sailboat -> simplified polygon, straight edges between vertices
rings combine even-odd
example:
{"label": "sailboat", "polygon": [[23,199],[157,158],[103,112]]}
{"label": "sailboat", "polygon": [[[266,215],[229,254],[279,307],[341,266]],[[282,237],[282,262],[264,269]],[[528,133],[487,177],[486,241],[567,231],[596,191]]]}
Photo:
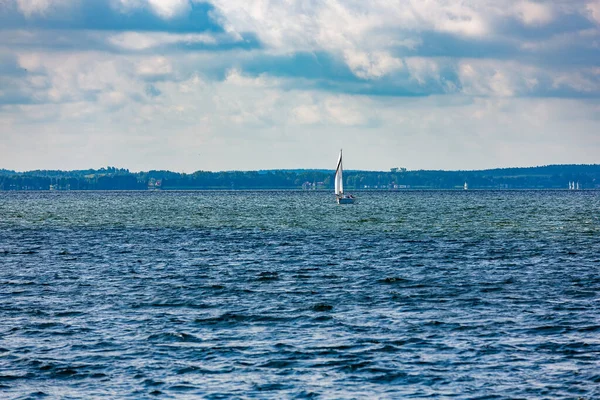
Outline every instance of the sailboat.
{"label": "sailboat", "polygon": [[343,177],[342,154],[342,149],[340,152],[335,175],[335,192],[336,200],[338,204],[353,204],[355,200],[354,196],[350,195],[345,195],[343,188]]}

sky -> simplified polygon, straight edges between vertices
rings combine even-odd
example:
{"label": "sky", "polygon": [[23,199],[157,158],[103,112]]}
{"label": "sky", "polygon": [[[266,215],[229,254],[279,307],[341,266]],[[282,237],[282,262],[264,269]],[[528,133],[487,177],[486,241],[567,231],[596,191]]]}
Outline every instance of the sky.
{"label": "sky", "polygon": [[387,170],[393,167],[448,170],[600,162],[600,0],[513,1],[509,0],[102,0],[0,0],[0,168],[20,170],[47,169],[82,169],[112,166],[134,170],[168,169],[179,172],[295,168],[334,168],[340,147],[344,149],[344,165],[346,169]]}

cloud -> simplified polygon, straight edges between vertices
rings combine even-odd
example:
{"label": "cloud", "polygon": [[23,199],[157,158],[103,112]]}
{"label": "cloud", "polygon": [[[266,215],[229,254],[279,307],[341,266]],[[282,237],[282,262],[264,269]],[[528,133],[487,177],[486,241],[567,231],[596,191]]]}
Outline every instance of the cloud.
{"label": "cloud", "polygon": [[292,114],[294,118],[294,122],[304,125],[305,124],[309,125],[311,124],[315,124],[322,121],[322,117],[320,108],[314,104],[306,105],[302,104],[297,106],[292,109]]}
{"label": "cloud", "polygon": [[543,25],[549,23],[553,18],[553,11],[551,6],[541,3],[526,1],[517,4],[515,8],[518,17],[527,25]]}
{"label": "cloud", "polygon": [[154,33],[126,32],[113,35],[108,38],[108,42],[120,48],[128,50],[144,50],[167,45],[171,45],[180,43],[195,44],[208,44],[213,45],[217,44],[217,40],[214,36],[207,34],[184,34]]}
{"label": "cloud", "polygon": [[[376,0],[366,3],[355,0],[341,2],[336,0],[328,0],[317,2],[290,1],[283,3],[265,1],[217,0],[214,5],[230,28],[239,31],[255,31],[262,41],[274,48],[292,48],[298,50],[305,50],[309,47],[333,48],[342,50],[364,46],[380,33],[395,32],[400,28],[406,31],[420,31],[432,29],[466,35],[480,35],[486,32],[488,28],[487,23],[481,12],[472,7],[462,4],[450,4],[439,1],[422,2],[414,1],[395,3],[382,0]],[[375,40],[375,46],[383,46],[390,43],[389,35],[378,35],[384,40]]]}
{"label": "cloud", "polygon": [[149,8],[157,15],[165,19],[170,19],[184,14],[190,10],[191,4],[189,0],[113,0],[111,6],[125,13],[130,13],[134,10],[142,8]]}
{"label": "cloud", "polygon": [[[354,101],[358,100],[352,97],[340,96],[336,96],[325,101],[324,103],[325,109],[331,122],[347,126],[358,126],[365,125],[370,121],[364,110],[371,110],[373,107],[364,107],[365,99],[359,99],[363,101]],[[356,103],[361,103],[360,105]]]}
{"label": "cloud", "polygon": [[17,5],[19,10],[27,17],[37,14],[43,15],[51,11],[56,12],[61,10],[59,9],[69,6],[72,1],[70,0],[16,0]]}
{"label": "cloud", "polygon": [[437,80],[440,75],[441,64],[442,60],[432,58],[414,57],[405,58],[405,62],[411,78],[421,85],[426,84],[432,80]]}
{"label": "cloud", "polygon": [[[63,0],[51,1],[0,0],[0,120],[3,142],[18,150],[1,149],[17,165],[21,160],[54,162],[42,146],[27,159],[27,142],[41,143],[61,154],[68,153],[68,143],[77,143],[88,158],[69,158],[73,164],[90,160],[131,160],[137,166],[195,169],[318,166],[341,146],[365,157],[364,169],[403,164],[414,167],[482,167],[528,160],[526,152],[547,154],[553,160],[568,160],[557,150],[569,140],[560,132],[573,132],[579,153],[592,160],[592,150],[599,150],[594,134],[598,129],[600,89],[600,2],[585,0],[530,1],[526,0],[430,1],[288,0],[281,2],[265,0]],[[194,145],[212,152],[200,165]],[[470,153],[453,159],[449,154],[460,154],[467,147]],[[116,154],[114,142],[124,145]]]}
{"label": "cloud", "polygon": [[142,8],[150,8],[154,13],[162,18],[167,19],[178,17],[190,11],[192,4],[189,0],[112,0],[112,7],[126,13],[130,13],[134,10]]}
{"label": "cloud", "polygon": [[600,89],[600,80],[595,69],[591,69],[587,74],[581,72],[575,73],[563,73],[553,77],[552,83],[552,87],[558,89],[565,88],[573,90],[579,93],[597,93]]}
{"label": "cloud", "polygon": [[0,23],[4,30],[11,29],[20,29],[35,30],[42,29],[95,31],[99,30],[108,31],[142,31],[184,33],[217,32],[224,31],[221,26],[212,15],[214,8],[211,4],[204,2],[192,2],[185,0],[95,0],[91,1],[83,0],[18,0],[23,2],[23,7],[15,0],[0,0]]}
{"label": "cloud", "polygon": [[[31,53],[24,52],[17,55],[18,65],[28,72],[24,78],[14,81],[21,96],[17,96],[18,103],[22,103],[25,97],[32,103],[60,103],[82,101],[94,102],[103,94],[122,90],[137,92],[144,83],[131,78],[136,77],[135,63],[127,59],[114,59],[108,55],[92,52],[80,54]],[[152,64],[160,72],[162,66]]]}
{"label": "cloud", "polygon": [[3,165],[20,169],[41,168],[73,168],[113,164],[134,169],[170,168],[184,171],[307,167],[332,168],[337,149],[344,147],[349,168],[387,169],[399,165],[413,169],[424,168],[464,169],[516,165],[544,164],[551,162],[594,162],[598,148],[595,137],[600,105],[583,100],[563,99],[489,97],[470,100],[461,95],[434,96],[416,99],[327,94],[317,90],[297,91],[281,90],[266,78],[262,85],[241,86],[234,82],[203,82],[195,77],[178,83],[165,81],[154,84],[163,94],[144,102],[128,102],[129,95],[107,92],[96,103],[78,102],[0,108],[0,123],[15,134],[10,136],[11,151],[4,151]]}
{"label": "cloud", "polygon": [[590,15],[596,23],[600,24],[600,1],[592,1],[594,2],[589,2],[586,6],[586,8]]}
{"label": "cloud", "polygon": [[492,96],[492,95],[505,97],[514,95],[516,90],[515,83],[511,76],[505,72],[496,68],[479,68],[468,62],[465,62],[460,65],[459,74],[466,94]]}
{"label": "cloud", "polygon": [[393,57],[389,54],[385,52],[377,52],[371,53],[359,52],[351,50],[346,50],[344,53],[344,58],[347,64],[356,76],[367,79],[368,78],[379,78],[396,70],[402,69],[403,65],[401,60]]}
{"label": "cloud", "polygon": [[173,17],[184,13],[190,9],[190,4],[188,0],[148,0],[148,2],[154,11],[160,16],[168,19]]}
{"label": "cloud", "polygon": [[[590,28],[584,23],[587,13],[585,3],[580,1],[548,3],[524,1],[476,2],[415,1],[396,3],[380,0],[369,2],[327,0],[320,2],[308,3],[292,0],[284,4],[261,1],[215,0],[214,7],[227,31],[254,32],[262,43],[272,51],[281,53],[326,52],[343,61],[357,78],[376,80],[401,70],[403,66],[402,56],[432,57],[472,57],[512,59],[528,58],[527,63],[535,62],[529,43],[554,41],[555,47],[547,58],[538,48],[539,64],[544,64],[559,51],[572,48],[573,40],[561,44],[554,39],[557,35],[569,35],[573,38],[581,31]],[[578,58],[591,51],[597,57],[598,49],[579,38]],[[414,77],[421,83],[422,77]]]}
{"label": "cloud", "polygon": [[154,57],[152,58],[147,58],[143,59],[137,63],[136,68],[137,74],[143,77],[160,77],[168,75],[173,72],[172,64],[167,58],[163,57]]}

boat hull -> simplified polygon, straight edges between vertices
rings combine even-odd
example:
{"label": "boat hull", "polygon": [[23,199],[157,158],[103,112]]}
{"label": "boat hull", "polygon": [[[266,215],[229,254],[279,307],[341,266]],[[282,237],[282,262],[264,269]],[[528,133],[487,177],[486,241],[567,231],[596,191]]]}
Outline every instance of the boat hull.
{"label": "boat hull", "polygon": [[353,197],[337,197],[337,203],[340,204],[354,204],[355,200]]}

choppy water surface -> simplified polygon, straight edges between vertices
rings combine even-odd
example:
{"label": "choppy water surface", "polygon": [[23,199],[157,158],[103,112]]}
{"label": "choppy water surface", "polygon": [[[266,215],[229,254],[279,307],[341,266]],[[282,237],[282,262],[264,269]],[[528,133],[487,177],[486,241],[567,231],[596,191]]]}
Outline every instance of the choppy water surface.
{"label": "choppy water surface", "polygon": [[0,193],[0,398],[30,398],[47,395],[52,398],[400,398],[600,398],[600,192],[532,191],[413,192],[359,193],[359,205],[336,206],[330,193],[282,192],[128,192]]}

